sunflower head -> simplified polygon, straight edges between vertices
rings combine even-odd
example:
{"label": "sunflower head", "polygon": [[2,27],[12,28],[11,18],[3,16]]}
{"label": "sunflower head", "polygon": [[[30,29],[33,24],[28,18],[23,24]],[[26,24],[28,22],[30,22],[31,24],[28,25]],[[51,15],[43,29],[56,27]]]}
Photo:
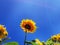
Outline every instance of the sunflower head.
{"label": "sunflower head", "polygon": [[23,32],[28,32],[32,33],[35,32],[36,28],[35,22],[31,20],[27,19],[26,20],[22,20],[20,24],[21,28],[25,31]]}
{"label": "sunflower head", "polygon": [[60,34],[57,34],[57,39],[59,43],[60,41]]}
{"label": "sunflower head", "polygon": [[0,39],[5,38],[7,36],[8,32],[7,32],[5,27],[2,25],[0,25]]}
{"label": "sunflower head", "polygon": [[52,41],[55,42],[57,41],[57,36],[55,35],[51,37]]}

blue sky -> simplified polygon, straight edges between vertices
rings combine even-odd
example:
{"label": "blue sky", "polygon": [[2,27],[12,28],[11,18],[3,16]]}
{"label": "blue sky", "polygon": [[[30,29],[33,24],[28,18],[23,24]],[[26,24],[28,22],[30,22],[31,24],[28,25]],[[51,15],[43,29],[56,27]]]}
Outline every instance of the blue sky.
{"label": "blue sky", "polygon": [[36,32],[32,34],[28,34],[27,39],[28,40],[36,39],[37,38],[42,41],[45,41],[51,37],[52,35],[60,33],[60,0],[9,0],[11,1],[7,0],[0,0],[0,24],[2,24],[6,26],[7,30],[9,33],[8,37],[11,37],[11,40],[8,41],[15,41],[19,42],[20,45],[23,45],[24,37],[24,33],[20,27],[19,26],[20,23],[22,19],[31,19],[35,21],[38,28],[37,28]]}

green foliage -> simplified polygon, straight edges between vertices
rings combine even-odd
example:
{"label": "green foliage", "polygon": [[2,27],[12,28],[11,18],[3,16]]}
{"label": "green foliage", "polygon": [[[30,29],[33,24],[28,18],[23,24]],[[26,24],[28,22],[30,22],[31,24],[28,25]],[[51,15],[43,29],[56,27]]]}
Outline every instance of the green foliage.
{"label": "green foliage", "polygon": [[55,43],[50,39],[49,38],[46,42],[46,45],[53,45]]}
{"label": "green foliage", "polygon": [[29,44],[33,45],[37,45],[36,42],[30,41],[31,42],[27,41],[25,42],[29,45]]}
{"label": "green foliage", "polygon": [[3,44],[5,45],[18,45],[18,43],[16,42],[9,42],[7,43]]}

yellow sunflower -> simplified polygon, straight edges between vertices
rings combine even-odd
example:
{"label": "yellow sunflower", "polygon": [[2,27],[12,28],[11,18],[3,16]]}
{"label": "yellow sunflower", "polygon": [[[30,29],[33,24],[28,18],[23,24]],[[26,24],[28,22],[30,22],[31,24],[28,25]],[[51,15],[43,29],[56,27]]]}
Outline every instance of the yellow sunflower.
{"label": "yellow sunflower", "polygon": [[5,27],[2,25],[0,25],[0,39],[5,38],[8,34],[8,32],[7,32]]}
{"label": "yellow sunflower", "polygon": [[25,31],[23,32],[30,32],[31,33],[35,32],[36,28],[35,22],[31,20],[27,19],[25,20],[23,19],[20,24],[21,28]]}
{"label": "yellow sunflower", "polygon": [[57,39],[59,43],[60,41],[60,34],[57,34]]}
{"label": "yellow sunflower", "polygon": [[52,41],[56,42],[57,40],[57,36],[55,35],[51,37]]}

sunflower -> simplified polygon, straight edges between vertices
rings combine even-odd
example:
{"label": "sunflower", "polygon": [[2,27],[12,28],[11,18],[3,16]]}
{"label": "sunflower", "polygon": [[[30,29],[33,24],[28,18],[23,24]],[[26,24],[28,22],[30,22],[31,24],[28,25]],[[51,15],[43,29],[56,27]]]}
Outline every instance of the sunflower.
{"label": "sunflower", "polygon": [[21,28],[25,31],[23,32],[28,32],[32,33],[35,32],[36,28],[35,22],[32,20],[26,19],[25,21],[24,18],[21,22],[20,27],[21,25]]}
{"label": "sunflower", "polygon": [[0,25],[0,39],[5,38],[8,34],[8,32],[7,32],[5,27],[2,25]]}
{"label": "sunflower", "polygon": [[55,42],[57,41],[57,36],[55,35],[51,37],[52,41]]}
{"label": "sunflower", "polygon": [[60,41],[60,34],[57,34],[57,39],[59,43]]}

